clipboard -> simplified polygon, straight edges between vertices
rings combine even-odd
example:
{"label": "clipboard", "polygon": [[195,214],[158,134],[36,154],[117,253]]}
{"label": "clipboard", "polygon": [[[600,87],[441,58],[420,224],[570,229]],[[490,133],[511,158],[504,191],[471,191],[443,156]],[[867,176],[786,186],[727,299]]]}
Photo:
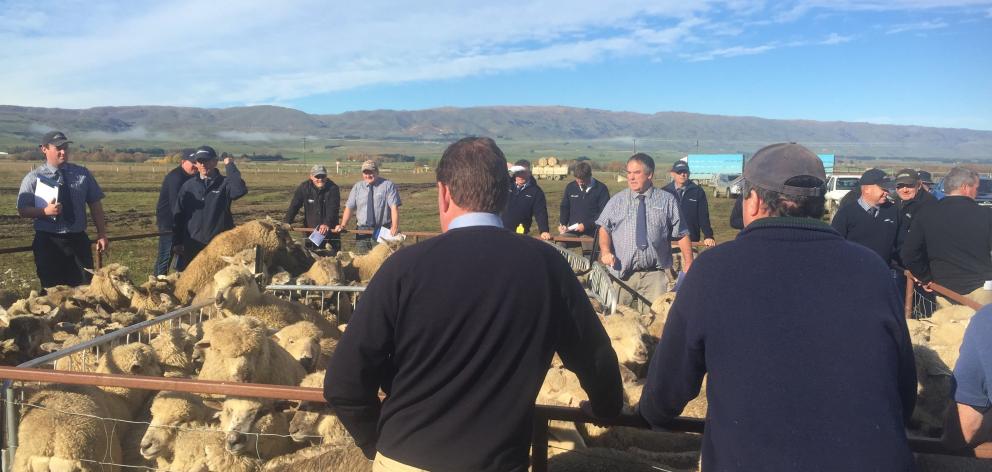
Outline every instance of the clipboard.
{"label": "clipboard", "polygon": [[38,175],[34,194],[35,198],[35,208],[45,208],[53,201],[57,202],[58,198],[59,186],[58,182],[50,178]]}

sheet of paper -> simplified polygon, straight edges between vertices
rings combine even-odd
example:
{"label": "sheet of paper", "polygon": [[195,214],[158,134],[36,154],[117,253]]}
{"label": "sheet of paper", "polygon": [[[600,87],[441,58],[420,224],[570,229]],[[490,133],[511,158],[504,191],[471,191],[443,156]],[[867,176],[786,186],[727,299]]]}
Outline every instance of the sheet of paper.
{"label": "sheet of paper", "polygon": [[318,231],[319,230],[315,230],[309,235],[309,239],[315,246],[320,246],[325,239],[325,236]]}
{"label": "sheet of paper", "polygon": [[392,235],[389,227],[383,226],[378,231],[378,235],[377,242],[403,241],[405,238],[401,233],[396,235]]}
{"label": "sheet of paper", "polygon": [[575,231],[578,229],[578,225],[581,223],[575,223],[567,227],[568,231]]}
{"label": "sheet of paper", "polygon": [[35,208],[44,208],[50,203],[58,198],[58,183],[46,177],[39,176],[36,186],[35,193]]}

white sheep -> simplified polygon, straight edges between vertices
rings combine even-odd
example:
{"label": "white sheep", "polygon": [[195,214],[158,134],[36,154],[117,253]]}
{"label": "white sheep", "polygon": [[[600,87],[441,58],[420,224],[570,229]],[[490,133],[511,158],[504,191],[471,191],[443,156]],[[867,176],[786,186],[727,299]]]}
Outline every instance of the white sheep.
{"label": "white sheep", "polygon": [[309,321],[315,324],[325,333],[333,332],[334,326],[314,310],[301,304],[281,299],[269,293],[262,292],[259,288],[253,274],[245,267],[233,265],[220,270],[214,277],[214,301],[217,308],[239,315],[254,317],[264,322],[270,328],[278,330],[299,321]]}
{"label": "white sheep", "polygon": [[599,316],[610,339],[613,348],[617,355],[619,363],[631,369],[636,373],[642,373],[651,355],[650,344],[646,330],[638,316],[633,314],[625,314],[620,312],[607,316]]}
{"label": "white sheep", "polygon": [[308,372],[314,372],[318,367],[323,365],[333,352],[340,334],[337,330],[332,330],[326,338],[324,332],[314,324],[306,321],[301,321],[285,327],[274,334],[276,342],[281,346],[293,357],[298,360]]}
{"label": "white sheep", "polygon": [[[209,424],[217,411],[207,407],[199,396],[187,393],[162,391],[153,398],[150,408],[151,419],[148,428],[140,441],[140,454],[146,459],[154,459],[159,469],[168,469],[173,463],[182,466],[195,462],[196,450],[176,448],[178,435],[187,435],[192,431],[194,435],[202,436],[202,429],[216,429],[216,425]],[[201,449],[201,457],[206,458]],[[177,453],[181,456],[177,462]]]}
{"label": "white sheep", "polygon": [[330,444],[324,444],[317,446],[309,447],[295,452],[277,457],[267,462],[262,470],[266,472],[332,471],[367,472],[372,471],[372,461],[366,458],[360,449],[354,445]]}
{"label": "white sheep", "polygon": [[195,346],[203,355],[203,364],[197,377],[202,380],[209,380],[260,383],[283,385],[298,385],[306,375],[306,371],[296,359],[269,337],[268,330],[264,324],[258,320],[250,317],[232,317],[205,324],[203,337]]}
{"label": "white sheep", "polygon": [[[288,429],[292,440],[299,443],[348,444],[353,443],[349,434],[337,417],[326,403],[318,403],[301,402],[290,421]],[[323,388],[325,371],[321,370],[309,375],[299,385],[306,388]]]}
{"label": "white sheep", "polygon": [[206,463],[209,470],[219,471],[259,470],[264,461],[294,451],[292,444],[288,437],[288,425],[284,413],[273,410],[273,402],[257,399],[229,398],[223,402],[222,410],[218,414],[220,421],[220,429],[224,434],[223,448],[216,444],[206,445]]}

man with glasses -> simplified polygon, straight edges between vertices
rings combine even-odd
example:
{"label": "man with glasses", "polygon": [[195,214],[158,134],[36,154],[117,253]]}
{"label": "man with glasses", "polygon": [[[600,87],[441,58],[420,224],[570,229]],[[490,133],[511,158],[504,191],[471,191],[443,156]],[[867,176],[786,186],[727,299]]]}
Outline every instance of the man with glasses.
{"label": "man with glasses", "polygon": [[85,270],[94,268],[89,238],[86,233],[86,206],[90,209],[97,232],[96,250],[103,252],[108,248],[107,229],[101,201],[104,193],[88,169],[69,162],[69,139],[60,131],[52,131],[43,136],[39,147],[45,158],[45,163],[29,172],[22,181],[17,198],[17,207],[19,216],[33,219],[35,234],[32,246],[37,272],[42,288],[60,285],[79,286],[90,282],[90,274]]}
{"label": "man with glasses", "polygon": [[[285,224],[291,224],[302,207],[304,211],[303,222],[304,227],[312,228],[326,238],[319,247],[324,247],[329,242],[335,253],[340,250],[340,236],[327,234],[337,225],[340,202],[340,191],[338,185],[331,180],[327,178],[327,171],[324,165],[315,165],[311,168],[309,179],[301,183],[296,190],[284,219]],[[313,246],[312,242],[308,239],[307,244]]]}
{"label": "man with glasses", "polygon": [[205,145],[198,148],[193,153],[198,175],[186,181],[180,189],[174,209],[175,223],[173,249],[179,256],[177,270],[182,271],[207,245],[216,235],[234,227],[231,203],[248,193],[247,186],[231,157],[224,158],[226,176],[217,171],[218,155],[213,148]]}
{"label": "man with glasses", "polygon": [[[631,288],[651,302],[666,292],[668,284],[666,272],[672,266],[671,239],[677,240],[685,260],[684,270],[688,271],[693,259],[688,231],[682,224],[677,199],[663,189],[653,187],[654,161],[648,154],[638,153],[628,159],[626,166],[628,188],[614,195],[609,201],[596,222],[600,227],[599,231],[600,261]],[[632,297],[624,289],[620,297],[620,303],[629,303]]]}
{"label": "man with glasses", "polygon": [[339,224],[333,229],[333,233],[340,233],[347,225],[354,211],[356,217],[357,229],[371,230],[372,234],[356,234],[356,252],[365,253],[371,250],[377,239],[379,232],[387,228],[392,236],[399,234],[399,220],[398,207],[402,204],[397,190],[392,181],[380,177],[378,164],[373,160],[366,160],[362,165],[362,180],[354,184],[346,202],[346,206]]}
{"label": "man with glasses", "polygon": [[[701,461],[703,471],[869,470],[908,471],[915,469],[905,430],[915,404],[917,382],[912,346],[896,288],[887,279],[888,267],[868,248],[844,240],[822,220],[826,177],[822,161],[811,151],[792,142],[763,147],[744,167],[743,232],[733,240],[706,251],[688,273],[671,310],[651,362],[637,410],[653,428],[665,428],[698,394],[705,375],[708,406]],[[843,286],[841,294],[828,289]]]}

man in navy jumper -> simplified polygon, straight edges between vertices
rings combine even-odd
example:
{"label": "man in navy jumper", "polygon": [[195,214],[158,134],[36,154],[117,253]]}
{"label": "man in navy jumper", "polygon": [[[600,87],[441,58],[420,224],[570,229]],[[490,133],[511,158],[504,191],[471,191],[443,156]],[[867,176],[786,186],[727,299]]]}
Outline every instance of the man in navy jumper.
{"label": "man in navy jumper", "polygon": [[745,166],[743,217],[746,227],[736,239],[702,253],[687,276],[672,307],[660,341],[652,359],[638,411],[653,427],[662,428],[697,395],[707,373],[708,412],[702,450],[702,470],[741,471],[768,470],[914,470],[904,424],[915,408],[916,380],[912,347],[896,288],[888,279],[888,267],[871,250],[843,239],[823,221],[825,171],[817,155],[797,144],[775,144],[759,150]]}
{"label": "man in navy jumper", "polygon": [[[374,470],[418,469],[460,471],[526,471],[535,401],[554,353],[577,375],[590,400],[589,409],[599,417],[619,414],[623,396],[618,363],[609,339],[570,267],[552,246],[503,228],[498,214],[506,201],[509,182],[504,154],[490,138],[465,138],[447,147],[437,167],[438,205],[442,235],[400,250],[388,259],[370,282],[332,356],[325,379],[324,396],[367,457],[375,457]],[[387,397],[379,401],[380,387]]]}
{"label": "man in navy jumper", "polygon": [[173,208],[174,215],[173,250],[180,256],[175,269],[182,271],[197,254],[218,234],[234,227],[231,203],[248,193],[247,186],[231,157],[224,157],[226,176],[217,171],[218,155],[211,146],[201,146],[193,153],[199,175],[186,181],[181,187]]}
{"label": "man in navy jumper", "polygon": [[[595,222],[606,205],[610,198],[609,190],[604,183],[598,181],[593,178],[591,165],[586,161],[576,162],[573,172],[575,180],[566,185],[560,206],[559,233],[565,236],[583,236],[594,237],[598,227]],[[592,250],[591,242],[583,245],[583,250]]]}
{"label": "man in navy jumper", "polygon": [[705,191],[690,179],[690,170],[688,164],[684,161],[679,160],[674,163],[670,172],[671,182],[661,188],[675,196],[678,201],[682,216],[682,222],[688,231],[691,242],[699,242],[702,234],[704,245],[710,247],[715,245],[714,233],[710,223],[707,198]]}
{"label": "man in navy jumper", "polygon": [[526,160],[517,160],[514,166],[513,181],[508,184],[509,198],[501,215],[504,227],[513,231],[522,225],[524,234],[529,233],[532,219],[536,221],[540,234],[540,238],[544,240],[550,240],[551,236],[548,221],[548,214],[545,194],[530,173],[530,162]]}
{"label": "man in navy jumper", "polygon": [[868,169],[860,178],[860,196],[854,204],[840,206],[830,225],[844,238],[862,245],[874,251],[888,266],[893,262],[896,254],[896,244],[899,228],[897,207],[888,200],[889,193],[886,187],[890,182],[885,172],[879,169]]}
{"label": "man in navy jumper", "polygon": [[197,172],[193,149],[184,149],[180,151],[181,156],[180,164],[166,175],[162,183],[156,211],[156,222],[159,231],[165,233],[159,237],[158,255],[154,268],[154,275],[167,275],[173,260],[173,237],[172,232],[174,225],[173,207],[178,198],[179,191],[183,184]]}

